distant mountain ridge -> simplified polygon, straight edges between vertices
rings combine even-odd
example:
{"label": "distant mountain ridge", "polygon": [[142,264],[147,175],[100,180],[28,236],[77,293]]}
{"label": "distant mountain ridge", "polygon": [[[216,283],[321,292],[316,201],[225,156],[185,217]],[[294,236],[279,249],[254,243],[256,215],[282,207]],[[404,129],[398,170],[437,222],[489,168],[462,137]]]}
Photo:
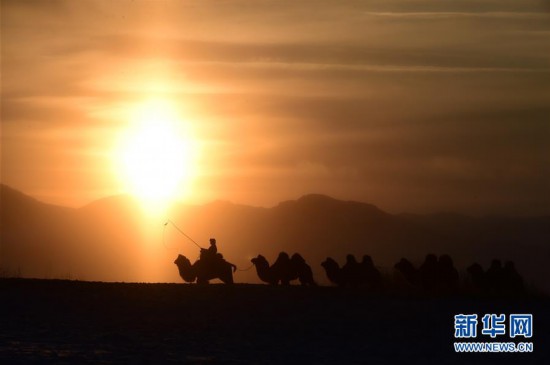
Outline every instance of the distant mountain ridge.
{"label": "distant mountain ridge", "polygon": [[[198,206],[179,205],[173,208],[167,217],[203,246],[207,246],[208,238],[215,237],[224,256],[242,268],[250,267],[250,259],[260,253],[273,261],[279,251],[300,252],[310,264],[321,283],[326,281],[319,263],[329,255],[342,263],[346,254],[351,253],[359,257],[369,253],[378,266],[389,273],[399,257],[407,257],[418,264],[427,253],[451,254],[459,270],[476,260],[486,267],[492,258],[514,261],[527,280],[547,289],[546,277],[550,274],[550,217],[473,217],[452,213],[439,213],[427,215],[409,214],[390,214],[371,204],[338,200],[321,194],[309,194],[294,200],[284,201],[270,208],[254,207],[221,201]],[[139,213],[139,204],[128,196],[105,197],[76,210],[43,203],[5,185],[0,186],[0,268],[7,272],[18,272],[27,277],[70,277],[89,280],[124,281],[180,281],[172,261],[180,252],[195,260],[198,249],[174,229],[159,222],[151,227]],[[236,282],[258,282],[254,270],[236,273]]]}

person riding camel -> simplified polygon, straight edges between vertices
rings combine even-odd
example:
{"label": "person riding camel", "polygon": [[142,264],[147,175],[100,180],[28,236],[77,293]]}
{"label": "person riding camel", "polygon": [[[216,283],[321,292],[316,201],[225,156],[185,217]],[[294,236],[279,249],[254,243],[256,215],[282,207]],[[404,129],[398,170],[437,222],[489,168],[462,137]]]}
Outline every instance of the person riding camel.
{"label": "person riding camel", "polygon": [[209,242],[210,242],[210,247],[207,249],[201,249],[201,259],[204,259],[208,261],[213,262],[216,260],[224,259],[222,255],[218,253],[217,249],[216,240],[215,238],[211,238]]}
{"label": "person riding camel", "polygon": [[212,257],[216,255],[217,251],[216,240],[215,238],[211,238],[210,241],[210,246],[207,250],[212,256]]}

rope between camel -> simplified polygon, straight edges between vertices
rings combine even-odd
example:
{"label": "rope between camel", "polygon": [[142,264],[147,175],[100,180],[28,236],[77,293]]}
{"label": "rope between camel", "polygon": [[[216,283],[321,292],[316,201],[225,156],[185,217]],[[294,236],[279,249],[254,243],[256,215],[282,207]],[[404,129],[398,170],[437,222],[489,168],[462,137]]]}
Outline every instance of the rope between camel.
{"label": "rope between camel", "polygon": [[237,269],[237,271],[248,271],[254,267],[254,264],[251,264],[248,268],[244,269]]}

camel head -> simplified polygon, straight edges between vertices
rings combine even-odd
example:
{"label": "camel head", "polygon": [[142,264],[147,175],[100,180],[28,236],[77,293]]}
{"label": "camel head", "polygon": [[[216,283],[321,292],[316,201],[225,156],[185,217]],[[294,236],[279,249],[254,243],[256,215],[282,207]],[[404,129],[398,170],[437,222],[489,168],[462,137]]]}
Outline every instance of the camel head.
{"label": "camel head", "polygon": [[342,285],[343,284],[342,280],[341,269],[338,263],[333,259],[329,257],[327,257],[327,259],[323,262],[321,264],[325,271],[327,276],[331,282],[338,285]]}
{"label": "camel head", "polygon": [[403,273],[408,272],[412,272],[416,271],[416,270],[413,265],[410,261],[404,258],[400,258],[402,259],[397,263],[394,266],[397,270]]}
{"label": "camel head", "polygon": [[327,258],[323,263],[322,261],[321,266],[326,270],[339,269],[339,266],[337,262],[333,259],[329,257],[327,257]]}
{"label": "camel head", "polygon": [[190,260],[184,256],[180,254],[174,262],[177,266],[179,271],[179,273],[183,280],[187,282],[191,282],[195,281],[196,277],[196,274],[195,274],[191,264]]}
{"label": "camel head", "polygon": [[179,254],[177,258],[174,262],[178,267],[178,268],[182,267],[191,266],[190,260],[188,259],[184,256],[180,254]]}
{"label": "camel head", "polygon": [[251,261],[255,266],[260,267],[269,267],[269,264],[267,260],[264,256],[260,254],[255,258],[251,259]]}
{"label": "camel head", "polygon": [[367,267],[374,267],[374,264],[372,259],[370,255],[364,255],[362,259],[362,264]]}
{"label": "camel head", "polygon": [[449,255],[443,254],[445,255],[441,255],[439,258],[438,264],[440,267],[451,268],[453,267],[453,263],[452,259]]}
{"label": "camel head", "polygon": [[484,271],[481,265],[477,263],[474,263],[467,268],[467,271],[470,275],[475,276],[482,276],[484,273]]}

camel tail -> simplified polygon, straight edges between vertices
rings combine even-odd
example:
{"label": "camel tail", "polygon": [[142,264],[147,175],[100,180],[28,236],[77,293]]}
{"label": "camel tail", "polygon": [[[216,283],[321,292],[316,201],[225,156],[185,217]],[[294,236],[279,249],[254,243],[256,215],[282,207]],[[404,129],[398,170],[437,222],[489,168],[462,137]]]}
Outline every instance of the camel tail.
{"label": "camel tail", "polygon": [[230,265],[233,267],[233,273],[235,273],[237,269],[237,266],[233,264]]}

